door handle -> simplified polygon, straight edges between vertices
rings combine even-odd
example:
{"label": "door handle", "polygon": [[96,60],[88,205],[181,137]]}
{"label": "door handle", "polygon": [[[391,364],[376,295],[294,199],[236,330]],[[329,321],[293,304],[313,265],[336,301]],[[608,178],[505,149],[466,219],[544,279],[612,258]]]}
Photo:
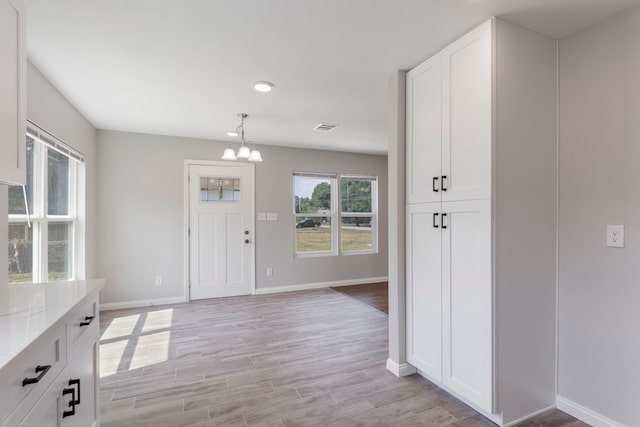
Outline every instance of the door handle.
{"label": "door handle", "polygon": [[432,186],[433,192],[437,192],[439,191],[437,187],[437,182],[439,178],[437,177],[433,177],[432,184]]}
{"label": "door handle", "polygon": [[445,180],[447,180],[447,176],[445,175],[443,175],[441,181],[441,190],[443,191],[447,191],[447,189],[445,185]]}
{"label": "door handle", "polygon": [[35,372],[40,374],[36,377],[30,378],[24,378],[22,384],[24,388],[26,385],[38,383],[50,369],[52,365],[48,365],[40,366],[40,365],[35,368]]}
{"label": "door handle", "polygon": [[437,218],[439,214],[440,213],[433,213],[433,227],[435,228],[439,228],[439,226],[437,222]]}
{"label": "door handle", "polygon": [[81,403],[80,400],[81,398],[80,379],[73,379],[69,380],[68,384],[70,387],[76,385],[77,385],[77,399],[74,400],[75,404],[78,405]]}
{"label": "door handle", "polygon": [[84,321],[81,321],[79,325],[81,327],[87,326],[90,325],[94,318],[94,316],[85,316],[85,317]]}
{"label": "door handle", "polygon": [[76,403],[75,388],[66,388],[62,391],[63,396],[70,394],[72,395],[69,405],[70,411],[63,411],[62,418],[66,418],[67,416],[71,416],[75,415],[76,411]]}
{"label": "door handle", "polygon": [[445,218],[447,215],[446,213],[442,213],[441,216],[441,228],[446,230],[447,226],[444,222]]}
{"label": "door handle", "polygon": [[250,240],[249,239],[245,239],[244,242],[245,244],[249,244],[250,242]]}
{"label": "door handle", "polygon": [[249,233],[249,230],[245,230],[244,233],[246,235],[250,234]]}

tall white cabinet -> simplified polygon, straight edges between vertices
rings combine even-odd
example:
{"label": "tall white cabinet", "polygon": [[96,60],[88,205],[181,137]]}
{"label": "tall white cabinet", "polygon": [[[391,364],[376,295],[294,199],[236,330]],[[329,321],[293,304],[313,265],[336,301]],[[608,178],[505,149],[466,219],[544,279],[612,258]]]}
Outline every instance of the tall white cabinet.
{"label": "tall white cabinet", "polygon": [[0,0],[0,147],[0,183],[21,185],[26,183],[26,63],[26,21],[23,4],[18,0]]}
{"label": "tall white cabinet", "polygon": [[407,244],[406,301],[407,359],[420,373],[499,423],[506,424],[554,404],[555,334],[556,151],[557,147],[556,41],[494,18],[464,36],[407,73],[406,86],[406,240]]}

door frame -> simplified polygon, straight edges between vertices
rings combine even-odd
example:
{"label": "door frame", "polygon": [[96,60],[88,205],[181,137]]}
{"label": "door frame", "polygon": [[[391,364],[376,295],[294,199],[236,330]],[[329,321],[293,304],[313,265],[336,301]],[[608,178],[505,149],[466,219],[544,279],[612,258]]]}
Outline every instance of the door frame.
{"label": "door frame", "polygon": [[250,248],[252,260],[251,267],[251,286],[250,291],[252,296],[256,294],[256,254],[255,249],[256,245],[255,210],[255,163],[236,163],[221,161],[186,159],[184,160],[183,183],[183,273],[184,301],[187,302],[191,301],[190,296],[190,241],[189,230],[190,226],[189,222],[190,218],[189,181],[189,169],[191,165],[199,166],[243,167],[252,169],[254,179],[251,183],[254,189],[254,197],[248,201],[251,205],[249,222],[253,231],[252,235],[253,243]]}

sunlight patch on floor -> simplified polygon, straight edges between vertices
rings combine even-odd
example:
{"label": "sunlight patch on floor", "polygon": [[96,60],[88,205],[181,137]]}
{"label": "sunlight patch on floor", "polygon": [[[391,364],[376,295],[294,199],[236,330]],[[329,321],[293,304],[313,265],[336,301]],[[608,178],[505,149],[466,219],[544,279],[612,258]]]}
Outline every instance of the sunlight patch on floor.
{"label": "sunlight patch on floor", "polygon": [[115,374],[118,370],[127,345],[130,342],[127,340],[121,340],[100,345],[100,376],[101,378]]}
{"label": "sunlight patch on floor", "polygon": [[113,319],[107,328],[101,336],[101,340],[108,340],[116,338],[128,336],[132,335],[140,317],[140,314],[135,314],[137,315],[126,316]]}
{"label": "sunlight patch on floor", "polygon": [[160,310],[147,313],[146,319],[142,328],[142,333],[148,332],[155,331],[159,329],[165,329],[171,327],[173,323],[173,308],[168,309]]}

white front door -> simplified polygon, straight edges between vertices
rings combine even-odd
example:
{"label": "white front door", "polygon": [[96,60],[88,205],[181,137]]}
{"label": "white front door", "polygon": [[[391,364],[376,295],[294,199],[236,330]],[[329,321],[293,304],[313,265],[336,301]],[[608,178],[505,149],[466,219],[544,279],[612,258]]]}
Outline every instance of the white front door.
{"label": "white front door", "polygon": [[254,164],[213,165],[189,164],[189,195],[190,299],[200,299],[251,294],[254,280]]}

